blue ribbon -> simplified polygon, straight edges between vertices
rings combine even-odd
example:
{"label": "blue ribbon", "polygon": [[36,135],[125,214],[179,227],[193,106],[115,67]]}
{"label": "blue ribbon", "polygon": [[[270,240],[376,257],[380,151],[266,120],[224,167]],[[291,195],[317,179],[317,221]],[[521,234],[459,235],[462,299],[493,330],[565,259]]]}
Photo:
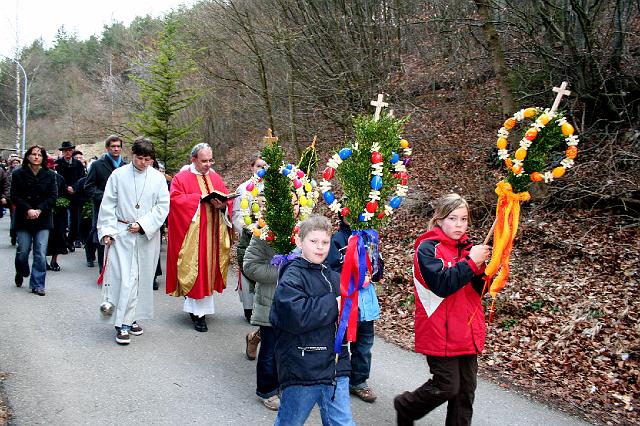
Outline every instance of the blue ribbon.
{"label": "blue ribbon", "polygon": [[[379,237],[378,232],[372,229],[366,230],[356,230],[352,231],[352,236],[356,239],[350,238],[348,244],[352,243],[356,244],[356,253],[358,269],[357,286],[354,280],[354,276],[351,270],[344,269],[344,263],[342,274],[349,273],[349,283],[347,296],[351,296],[356,292],[364,288],[364,282],[367,271],[366,255],[368,250],[372,265],[372,276],[378,269],[379,264],[378,260],[379,256]],[[334,344],[334,353],[338,354],[341,353],[342,345],[353,303],[354,298],[348,297],[344,301],[344,306],[340,316],[336,338]]]}

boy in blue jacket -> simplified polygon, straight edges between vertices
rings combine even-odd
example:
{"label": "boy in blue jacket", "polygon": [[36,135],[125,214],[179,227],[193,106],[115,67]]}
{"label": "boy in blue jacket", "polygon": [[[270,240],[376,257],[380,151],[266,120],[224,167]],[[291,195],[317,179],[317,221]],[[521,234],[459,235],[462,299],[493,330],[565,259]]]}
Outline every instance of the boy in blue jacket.
{"label": "boy in blue jacket", "polygon": [[332,227],[327,217],[312,215],[301,223],[296,242],[301,251],[301,256],[281,266],[278,282],[270,314],[270,322],[274,328],[276,340],[275,353],[278,376],[282,392],[280,409],[274,425],[303,425],[316,403],[319,407],[323,424],[353,425],[349,396],[349,385],[350,365],[347,345],[343,343],[339,357],[332,352],[337,327],[339,298],[339,275],[329,269],[324,263],[329,251]]}

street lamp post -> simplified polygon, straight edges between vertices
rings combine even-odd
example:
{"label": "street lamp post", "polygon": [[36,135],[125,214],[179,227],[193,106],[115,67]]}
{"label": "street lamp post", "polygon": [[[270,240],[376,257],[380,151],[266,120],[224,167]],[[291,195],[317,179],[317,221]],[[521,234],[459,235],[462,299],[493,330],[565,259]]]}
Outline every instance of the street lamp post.
{"label": "street lamp post", "polygon": [[27,104],[28,82],[27,74],[20,62],[13,58],[2,55],[0,55],[16,63],[22,72],[24,77],[24,86],[22,108],[22,121],[21,154],[24,155],[26,148],[26,131],[27,109]]}

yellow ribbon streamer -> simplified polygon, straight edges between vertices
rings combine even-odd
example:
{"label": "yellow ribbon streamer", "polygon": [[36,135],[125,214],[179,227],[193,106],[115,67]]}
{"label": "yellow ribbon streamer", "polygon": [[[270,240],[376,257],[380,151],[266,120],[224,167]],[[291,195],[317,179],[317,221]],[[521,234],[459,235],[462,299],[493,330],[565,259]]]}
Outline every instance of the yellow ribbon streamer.
{"label": "yellow ribbon streamer", "polygon": [[[508,182],[500,181],[497,185],[495,191],[498,196],[498,202],[496,210],[496,225],[494,229],[493,250],[491,259],[485,270],[486,277],[484,281],[488,284],[490,281],[489,291],[490,295],[495,299],[498,293],[505,287],[509,274],[509,262],[513,244],[518,229],[520,213],[520,202],[531,200],[529,192],[513,193],[512,186]],[[490,320],[491,322],[493,311],[493,307],[492,305]]]}

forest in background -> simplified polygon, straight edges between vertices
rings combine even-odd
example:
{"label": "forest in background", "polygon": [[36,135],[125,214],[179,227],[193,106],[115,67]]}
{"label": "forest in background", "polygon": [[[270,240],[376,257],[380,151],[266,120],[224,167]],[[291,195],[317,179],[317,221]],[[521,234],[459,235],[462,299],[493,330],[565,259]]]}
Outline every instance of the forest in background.
{"label": "forest in background", "polygon": [[[495,135],[505,117],[526,106],[550,107],[554,96],[550,89],[566,79],[573,94],[560,105],[582,139],[576,164],[563,180],[534,188],[533,199],[523,210],[523,224],[513,257],[514,274],[499,303],[496,324],[491,326],[483,369],[502,381],[525,388],[546,401],[563,401],[591,421],[616,424],[634,423],[638,418],[640,343],[639,235],[640,187],[640,3],[629,0],[516,0],[356,1],[231,0],[202,2],[160,18],[140,17],[127,26],[117,22],[105,27],[102,34],[83,41],[61,28],[51,48],[37,40],[17,54],[29,77],[27,144],[39,143],[54,151],[63,140],[100,146],[108,134],[118,133],[130,140],[137,134],[159,132],[154,141],[164,149],[169,171],[189,161],[183,152],[199,140],[213,145],[217,169],[233,187],[247,178],[248,167],[237,167],[262,147],[261,136],[271,127],[293,160],[317,134],[321,164],[352,135],[351,116],[371,111],[369,101],[384,92],[397,116],[412,116],[405,132],[415,151],[411,166],[410,194],[393,223],[383,233],[383,252],[387,257],[388,271],[380,293],[384,312],[378,330],[391,341],[412,348],[411,246],[414,239],[424,228],[431,211],[429,202],[446,191],[459,191],[472,203],[477,241],[483,238],[491,223],[496,200],[494,185],[505,172],[496,157]],[[0,148],[14,148],[16,139],[16,69],[10,60],[0,63]]]}

